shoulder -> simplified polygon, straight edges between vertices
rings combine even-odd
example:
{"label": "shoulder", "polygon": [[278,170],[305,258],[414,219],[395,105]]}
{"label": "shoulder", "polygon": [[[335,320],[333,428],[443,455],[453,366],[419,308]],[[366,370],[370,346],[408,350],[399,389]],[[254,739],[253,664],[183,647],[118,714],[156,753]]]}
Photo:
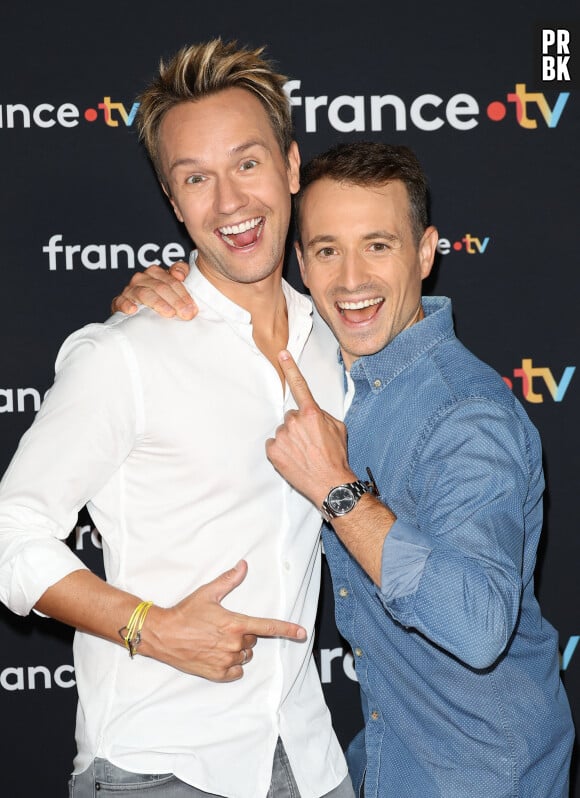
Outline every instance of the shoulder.
{"label": "shoulder", "polygon": [[541,443],[539,434],[520,403],[498,372],[475,356],[455,338],[437,347],[430,353],[425,366],[430,372],[436,387],[431,393],[430,409],[426,415],[422,438],[423,445],[436,441],[438,445],[460,446],[468,438],[478,441],[480,446],[507,450],[511,449],[513,456],[527,462],[529,466],[541,458]]}
{"label": "shoulder", "polygon": [[492,367],[480,359],[463,345],[455,336],[454,337],[444,341],[429,352],[425,365],[445,388],[451,401],[461,402],[471,398],[485,400],[503,405],[512,410],[517,400],[499,373]]}
{"label": "shoulder", "polygon": [[95,384],[120,387],[127,373],[135,369],[135,360],[131,347],[117,328],[100,323],[91,323],[77,330],[68,336],[60,347],[55,364],[55,381],[67,384],[85,384],[87,389],[92,391]]}

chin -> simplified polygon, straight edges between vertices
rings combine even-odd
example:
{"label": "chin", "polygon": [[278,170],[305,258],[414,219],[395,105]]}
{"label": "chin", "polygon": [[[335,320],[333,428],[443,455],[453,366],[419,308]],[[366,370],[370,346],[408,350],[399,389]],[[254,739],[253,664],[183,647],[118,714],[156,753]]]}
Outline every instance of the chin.
{"label": "chin", "polygon": [[357,359],[361,357],[373,355],[379,352],[386,346],[388,342],[378,341],[350,341],[343,336],[342,341],[340,335],[336,334],[336,336],[342,349],[348,353],[353,358]]}

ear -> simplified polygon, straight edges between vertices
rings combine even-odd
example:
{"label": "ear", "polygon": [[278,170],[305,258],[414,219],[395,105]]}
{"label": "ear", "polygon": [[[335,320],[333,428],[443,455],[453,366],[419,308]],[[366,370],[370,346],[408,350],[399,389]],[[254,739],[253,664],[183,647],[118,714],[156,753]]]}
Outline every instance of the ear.
{"label": "ear", "polygon": [[437,248],[439,238],[438,231],[433,225],[426,228],[419,244],[418,250],[421,278],[424,279],[430,274],[433,264]]}
{"label": "ear", "polygon": [[300,270],[301,278],[304,285],[308,288],[308,284],[305,265],[304,260],[302,249],[299,241],[295,241],[294,244],[295,251],[299,266]]}
{"label": "ear", "polygon": [[184,223],[184,219],[178,207],[165,185],[161,182],[161,187],[164,193],[170,202],[177,218],[181,223]]}
{"label": "ear", "polygon": [[301,159],[297,141],[292,141],[287,155],[288,165],[287,170],[290,193],[295,194],[299,191],[300,185],[300,169]]}

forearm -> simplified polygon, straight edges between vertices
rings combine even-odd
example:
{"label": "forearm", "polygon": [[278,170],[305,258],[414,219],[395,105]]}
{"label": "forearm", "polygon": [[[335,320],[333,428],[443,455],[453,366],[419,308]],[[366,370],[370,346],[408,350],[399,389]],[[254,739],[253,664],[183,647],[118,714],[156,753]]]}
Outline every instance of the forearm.
{"label": "forearm", "polygon": [[[111,585],[89,570],[78,570],[70,574],[44,592],[34,609],[77,630],[97,636],[117,645],[126,646],[120,631],[125,633],[129,619],[141,601],[148,600],[148,596],[138,596]],[[169,610],[153,605],[147,613],[137,649],[138,655],[147,656],[183,669],[183,663],[176,662],[172,648],[175,644],[179,645],[178,636],[173,626],[176,609]]]}
{"label": "forearm", "polygon": [[[509,641],[518,615],[521,593],[521,582],[516,568],[508,562],[494,562],[491,556],[486,557],[462,550],[452,541],[422,533],[409,523],[398,523],[385,543],[382,568],[382,588],[378,595],[391,616],[406,627],[413,627],[440,647],[475,669],[488,667],[496,661]],[[510,526],[512,536],[517,534],[517,529]],[[468,530],[464,527],[463,531],[468,538]],[[488,549],[491,555],[491,541]]]}
{"label": "forearm", "polygon": [[381,588],[382,558],[384,541],[397,518],[391,510],[372,495],[367,493],[361,497],[355,508],[345,515],[331,520],[335,533],[350,553],[377,586]]}
{"label": "forearm", "polygon": [[[297,624],[278,619],[249,616],[230,611],[221,606],[221,600],[244,580],[247,572],[247,563],[241,560],[237,565],[200,587],[173,606],[163,607],[153,604],[148,611],[139,638],[132,638],[137,654],[150,657],[186,673],[221,682],[231,681],[243,677],[243,665],[250,662],[258,637],[284,637],[294,640],[304,640],[307,632]],[[127,634],[126,628],[132,615],[141,602],[148,600],[149,596],[137,596],[119,589],[103,581],[90,571],[79,570],[71,573],[46,590],[34,607],[41,612],[85,632],[98,636],[114,644],[125,645],[119,630]]]}
{"label": "forearm", "polygon": [[392,617],[405,626],[415,628],[436,644],[472,667],[485,668],[493,664],[509,642],[518,618],[521,596],[524,552],[534,538],[534,529],[541,521],[541,508],[533,519],[526,520],[526,501],[540,501],[542,480],[532,477],[530,452],[535,454],[522,426],[503,405],[474,399],[453,406],[439,419],[415,456],[413,469],[406,477],[406,492],[398,496],[399,519],[385,543],[383,557],[381,600]]}
{"label": "forearm", "polygon": [[138,597],[112,586],[88,570],[78,570],[69,574],[46,590],[34,607],[37,611],[77,629],[103,638],[119,645],[124,645],[118,630],[126,626],[128,620],[140,601],[147,597]]}

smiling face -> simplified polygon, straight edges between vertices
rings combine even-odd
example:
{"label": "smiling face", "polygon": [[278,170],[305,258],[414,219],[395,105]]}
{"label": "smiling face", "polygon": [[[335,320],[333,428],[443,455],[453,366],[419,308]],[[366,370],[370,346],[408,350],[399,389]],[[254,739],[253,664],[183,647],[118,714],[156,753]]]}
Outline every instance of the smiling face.
{"label": "smiling face", "polygon": [[287,163],[281,151],[264,108],[253,94],[241,88],[229,88],[197,101],[180,103],[168,111],[160,126],[159,140],[162,168],[169,190],[169,197],[178,219],[184,223],[199,252],[197,265],[206,278],[235,301],[246,285],[280,277],[291,210],[290,194],[299,190],[299,155],[295,142],[290,149]]}
{"label": "smiling face", "polygon": [[296,246],[303,282],[308,288],[319,311],[338,339],[347,369],[359,357],[379,352],[400,333],[422,317],[421,296],[422,281],[431,271],[438,238],[436,229],[428,226],[417,246],[411,226],[407,190],[402,181],[394,180],[382,185],[365,187],[324,178],[309,184],[302,199],[300,209],[301,248]]}

